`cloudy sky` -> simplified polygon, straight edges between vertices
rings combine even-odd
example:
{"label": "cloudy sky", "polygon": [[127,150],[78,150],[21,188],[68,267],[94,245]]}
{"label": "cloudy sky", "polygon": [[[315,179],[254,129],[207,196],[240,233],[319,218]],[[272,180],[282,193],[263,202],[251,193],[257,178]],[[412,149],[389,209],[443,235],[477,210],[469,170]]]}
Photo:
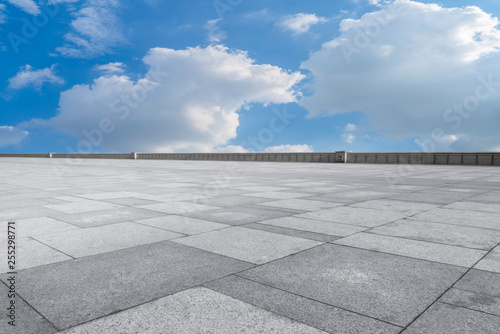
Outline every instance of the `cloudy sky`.
{"label": "cloudy sky", "polygon": [[184,0],[8,0],[0,2],[0,152],[269,152],[292,151],[322,152],[340,150],[369,151],[500,151],[500,5],[497,0],[452,0],[436,3],[431,1],[385,0]]}

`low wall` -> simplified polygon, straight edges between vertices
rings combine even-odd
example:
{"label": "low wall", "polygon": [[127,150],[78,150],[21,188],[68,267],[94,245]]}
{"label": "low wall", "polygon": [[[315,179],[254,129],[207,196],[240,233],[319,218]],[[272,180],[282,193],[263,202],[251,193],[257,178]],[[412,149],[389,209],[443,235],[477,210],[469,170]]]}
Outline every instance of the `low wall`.
{"label": "low wall", "polygon": [[390,153],[367,153],[349,152],[347,155],[347,163],[402,164],[425,164],[448,165],[470,165],[493,166],[500,166],[500,152],[447,152],[425,153],[408,152]]}
{"label": "low wall", "polygon": [[424,164],[447,165],[467,165],[490,166],[500,166],[500,152],[444,152],[428,153],[406,152],[376,153],[363,153],[344,151],[337,151],[335,152],[313,153],[139,153],[135,152],[131,153],[105,153],[71,154],[50,153],[38,154],[0,154],[0,157],[24,157],[47,158],[69,158],[92,159],[147,159],[170,160],[197,160],[220,161],[257,161],[280,162],[306,162],[329,163],[361,163],[384,164]]}

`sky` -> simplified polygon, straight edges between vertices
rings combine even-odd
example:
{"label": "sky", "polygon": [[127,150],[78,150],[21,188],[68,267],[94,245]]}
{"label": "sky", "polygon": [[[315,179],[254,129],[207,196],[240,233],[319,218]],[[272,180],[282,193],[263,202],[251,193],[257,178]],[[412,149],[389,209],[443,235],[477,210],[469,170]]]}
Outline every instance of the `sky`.
{"label": "sky", "polygon": [[344,150],[368,152],[500,151],[500,3],[495,0],[451,0],[442,2],[398,0],[285,0],[122,0],[7,0],[0,3],[0,153],[179,152],[325,152]]}

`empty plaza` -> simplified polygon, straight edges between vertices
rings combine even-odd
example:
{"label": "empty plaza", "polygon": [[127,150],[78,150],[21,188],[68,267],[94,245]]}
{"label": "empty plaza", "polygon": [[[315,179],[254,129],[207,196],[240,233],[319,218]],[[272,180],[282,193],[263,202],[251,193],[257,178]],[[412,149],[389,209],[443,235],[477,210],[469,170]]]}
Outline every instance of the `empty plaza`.
{"label": "empty plaza", "polygon": [[[500,167],[462,166],[209,161],[13,158],[1,158],[0,162],[1,306],[0,333],[44,334],[59,333],[187,333],[406,333],[498,333],[500,324]],[[7,259],[9,221],[15,228],[16,268],[9,268]],[[9,290],[15,289],[15,327],[8,324]]]}

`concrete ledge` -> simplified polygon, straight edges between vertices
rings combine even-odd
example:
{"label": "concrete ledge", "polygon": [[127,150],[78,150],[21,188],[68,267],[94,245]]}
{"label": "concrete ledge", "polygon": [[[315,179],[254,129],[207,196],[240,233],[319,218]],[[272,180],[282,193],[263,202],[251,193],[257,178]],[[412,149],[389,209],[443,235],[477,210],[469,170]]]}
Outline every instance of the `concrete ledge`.
{"label": "concrete ledge", "polygon": [[182,160],[234,161],[258,161],[281,162],[338,163],[359,163],[382,164],[426,164],[449,165],[488,166],[500,166],[500,152],[440,152],[432,153],[410,152],[400,152],[378,153],[370,152],[364,153],[345,151],[335,151],[337,152],[311,153],[297,153],[293,152],[281,153],[141,153],[137,152],[127,153],[102,153],[72,154],[51,153],[29,154],[0,154],[0,157],[64,158],[81,159],[135,159]]}

